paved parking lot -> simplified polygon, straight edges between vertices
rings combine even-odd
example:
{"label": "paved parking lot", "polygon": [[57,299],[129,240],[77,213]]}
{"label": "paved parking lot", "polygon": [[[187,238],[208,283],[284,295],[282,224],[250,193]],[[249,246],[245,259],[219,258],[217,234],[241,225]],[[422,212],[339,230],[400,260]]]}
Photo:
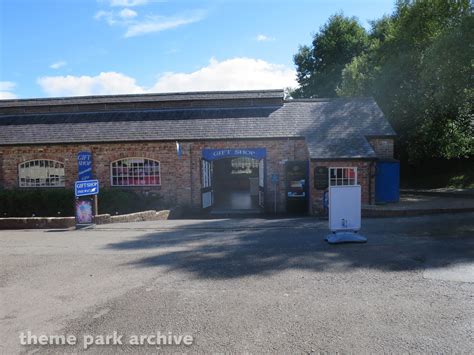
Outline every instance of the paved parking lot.
{"label": "paved parking lot", "polygon": [[[79,339],[78,345],[54,348],[60,352],[81,350],[83,335],[104,335],[116,332],[125,336],[162,333],[194,336],[194,345],[161,346],[160,350],[175,352],[265,352],[306,353],[322,351],[339,352],[471,352],[473,347],[474,308],[474,213],[403,218],[363,220],[363,233],[370,240],[366,245],[328,245],[322,240],[327,232],[327,222],[308,218],[275,220],[256,219],[160,221],[110,225],[87,231],[0,231],[0,337],[0,353],[51,351],[49,346],[20,346],[19,333],[29,331],[35,334],[71,334]],[[90,353],[114,353],[118,351],[151,352],[155,348],[125,344],[121,346],[91,346]]]}

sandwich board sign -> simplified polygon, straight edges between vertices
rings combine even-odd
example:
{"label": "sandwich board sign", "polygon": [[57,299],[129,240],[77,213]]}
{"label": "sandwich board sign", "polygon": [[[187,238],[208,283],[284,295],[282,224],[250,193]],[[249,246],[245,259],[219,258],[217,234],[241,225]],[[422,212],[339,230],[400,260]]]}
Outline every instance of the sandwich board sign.
{"label": "sandwich board sign", "polygon": [[358,231],[361,227],[361,185],[352,185],[350,186],[344,185],[342,186],[331,186],[329,189],[329,227],[331,231]]}
{"label": "sandwich board sign", "polygon": [[344,185],[340,186],[329,186],[329,228],[332,233],[325,238],[331,244],[353,242],[359,243],[368,241],[367,239],[357,233],[361,228],[361,185]]}

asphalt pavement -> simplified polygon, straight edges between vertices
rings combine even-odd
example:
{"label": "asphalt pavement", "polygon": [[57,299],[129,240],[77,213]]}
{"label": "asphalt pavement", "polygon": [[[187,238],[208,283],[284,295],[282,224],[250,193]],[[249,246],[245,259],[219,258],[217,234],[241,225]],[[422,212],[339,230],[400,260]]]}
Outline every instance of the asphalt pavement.
{"label": "asphalt pavement", "polygon": [[[378,352],[404,352],[471,353],[474,345],[474,213],[398,218],[364,219],[361,233],[368,238],[367,244],[328,245],[324,240],[328,222],[307,218],[268,220],[261,219],[157,221],[104,225],[92,230],[46,230],[0,231],[0,353],[84,352],[84,339],[93,339],[96,343],[88,348],[88,353],[145,352],[201,353],[232,352],[245,353]],[[76,345],[20,345],[20,335],[29,331],[34,335],[69,335],[78,338]],[[133,336],[143,336],[144,342],[158,334],[169,336],[192,336],[192,345],[130,345]],[[101,335],[111,335],[123,335],[122,345],[100,345]]]}

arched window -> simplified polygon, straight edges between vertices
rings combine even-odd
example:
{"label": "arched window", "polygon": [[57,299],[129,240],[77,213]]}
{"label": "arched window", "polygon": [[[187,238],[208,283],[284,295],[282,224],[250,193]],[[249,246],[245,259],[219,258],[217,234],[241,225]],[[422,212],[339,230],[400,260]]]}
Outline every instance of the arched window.
{"label": "arched window", "polygon": [[160,162],[151,159],[143,158],[127,158],[118,160],[111,163],[111,186],[154,186],[161,185],[160,172]]}
{"label": "arched window", "polygon": [[65,187],[65,174],[64,163],[57,161],[40,159],[42,160],[33,160],[24,162],[19,165],[19,187]]}

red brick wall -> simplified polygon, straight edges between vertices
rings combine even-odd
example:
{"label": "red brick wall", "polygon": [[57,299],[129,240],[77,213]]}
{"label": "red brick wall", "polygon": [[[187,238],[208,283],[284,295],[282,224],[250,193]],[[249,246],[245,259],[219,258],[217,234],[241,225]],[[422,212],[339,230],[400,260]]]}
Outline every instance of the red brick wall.
{"label": "red brick wall", "polygon": [[[141,157],[153,159],[160,161],[161,177],[161,187],[132,187],[136,189],[156,192],[162,196],[164,200],[172,204],[200,206],[201,202],[200,191],[201,187],[200,162],[203,148],[256,148],[263,147],[267,149],[266,201],[269,205],[273,201],[274,189],[270,180],[271,174],[276,173],[282,178],[284,174],[284,164],[286,160],[308,160],[308,154],[307,148],[303,139],[276,139],[272,140],[249,140],[181,142],[183,153],[180,160],[177,156],[175,142],[112,143],[102,144],[89,144],[47,145],[0,147],[0,163],[3,162],[0,171],[0,183],[6,188],[18,188],[18,165],[23,162],[34,159],[52,159],[65,163],[66,186],[72,188],[77,176],[77,153],[81,151],[91,151],[93,155],[93,173],[100,182],[100,187],[110,188],[110,163],[115,160],[130,157]],[[277,196],[278,210],[284,212],[285,190],[284,182],[280,179]]]}
{"label": "red brick wall", "polygon": [[362,198],[362,204],[373,204],[375,193],[375,161],[363,160],[342,160],[340,161],[312,161],[311,164],[310,181],[311,185],[312,207],[313,212],[317,213],[319,211],[323,208],[323,197],[325,190],[317,190],[314,186],[314,169],[319,166],[320,167],[357,167],[358,182],[361,186]]}
{"label": "red brick wall", "polygon": [[390,138],[373,138],[368,140],[378,157],[382,159],[393,159],[394,157],[394,139]]}
{"label": "red brick wall", "polygon": [[[307,160],[309,155],[304,139],[273,139],[269,140],[200,141],[194,142],[181,142],[183,153],[180,160],[177,156],[175,142],[160,142],[89,144],[47,145],[28,146],[0,147],[0,183],[6,188],[13,188],[18,187],[18,165],[22,162],[34,159],[54,159],[65,163],[66,181],[66,187],[72,187],[77,176],[77,153],[81,151],[93,151],[93,172],[100,182],[101,187],[110,187],[110,163],[115,160],[130,157],[141,157],[153,159],[160,161],[161,167],[161,187],[133,187],[141,190],[157,192],[166,201],[174,205],[191,205],[199,208],[201,201],[201,180],[200,163],[203,149],[244,148],[266,148],[267,152],[266,169],[266,194],[265,199],[267,207],[273,207],[274,187],[271,182],[271,174],[278,174],[280,178],[277,188],[277,208],[279,212],[285,211],[285,162],[289,160]],[[319,166],[335,167],[352,166],[358,166],[358,180],[362,187],[362,203],[369,204],[369,172],[372,163],[368,161],[355,160],[345,161],[312,161],[310,165],[310,193],[312,200],[312,207],[314,211],[321,207],[323,192],[314,188],[314,167]],[[371,182],[371,193],[373,202],[375,183],[373,176]],[[376,168],[372,167],[372,174]]]}
{"label": "red brick wall", "polygon": [[126,143],[114,144],[48,145],[5,147],[0,148],[3,153],[3,162],[2,169],[4,177],[3,185],[7,188],[13,188],[18,187],[18,165],[22,162],[34,159],[52,159],[65,163],[66,187],[73,187],[74,182],[77,178],[77,153],[81,151],[91,151],[93,155],[93,172],[99,181],[101,187],[110,187],[110,163],[115,160],[130,157],[142,157],[154,159],[160,161],[161,175],[161,187],[139,187],[139,189],[158,192],[166,200],[185,204],[186,200],[185,188],[178,189],[177,186],[189,186],[189,173],[185,172],[187,166],[184,161],[177,161],[176,148],[174,141],[173,143]]}
{"label": "red brick wall", "polygon": [[[277,210],[281,212],[285,211],[285,185],[283,180],[285,163],[288,160],[307,160],[309,155],[304,139],[297,140],[287,139],[276,139],[274,140],[231,141],[207,141],[188,143],[183,143],[183,150],[188,153],[191,148],[192,158],[193,193],[192,204],[198,207],[201,203],[200,187],[201,189],[200,162],[202,149],[247,148],[266,148],[267,153],[266,166],[266,179],[265,183],[266,189],[266,194],[265,199],[267,207],[271,208],[274,200],[274,186],[271,182],[271,174],[278,174],[280,178],[277,188]],[[190,148],[187,147],[191,144]]]}

